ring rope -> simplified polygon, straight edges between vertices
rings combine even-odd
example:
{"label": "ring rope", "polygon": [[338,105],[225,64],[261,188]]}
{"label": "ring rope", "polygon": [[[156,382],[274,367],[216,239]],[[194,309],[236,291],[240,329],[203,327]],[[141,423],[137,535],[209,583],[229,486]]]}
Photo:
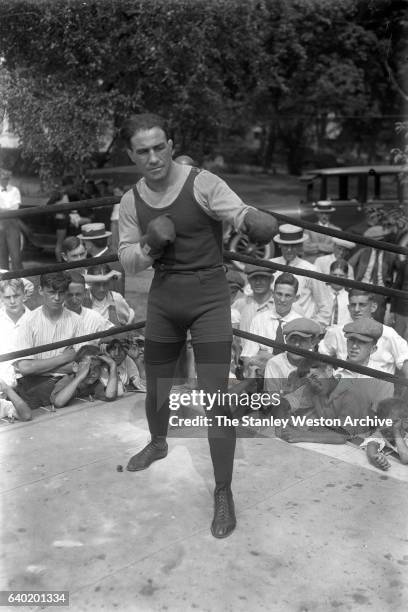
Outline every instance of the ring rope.
{"label": "ring rope", "polygon": [[297,354],[308,358],[312,358],[317,360],[337,367],[341,367],[354,372],[363,374],[373,378],[377,378],[389,382],[397,383],[402,385],[408,387],[408,380],[400,378],[394,375],[378,370],[369,367],[351,363],[347,361],[312,351],[309,351],[283,343],[268,339],[262,336],[257,335],[234,328],[233,329],[234,335],[257,342],[266,346]]}
{"label": "ring rope", "polygon": [[114,255],[104,255],[102,256],[83,259],[73,262],[57,263],[48,265],[33,267],[0,273],[0,280],[8,280],[18,278],[36,276],[55,272],[78,268],[89,267],[106,263],[109,263],[118,261],[118,257]]}
{"label": "ring rope", "polygon": [[408,299],[408,292],[403,291],[386,287],[382,287],[349,279],[344,279],[314,271],[307,270],[284,264],[273,262],[266,260],[261,260],[248,256],[235,253],[224,252],[224,258],[228,260],[235,260],[256,265],[276,271],[289,272],[293,274],[311,278],[328,283],[329,282],[344,286],[363,290],[370,293],[377,293],[389,296],[399,297],[404,299]]}
{"label": "ring rope", "polygon": [[0,362],[19,359],[27,356],[45,352],[51,350],[88,342],[92,340],[119,334],[130,331],[133,331],[145,327],[145,321],[121,326],[116,326],[104,331],[94,333],[65,339],[57,342],[37,346],[32,348],[15,351],[3,354],[0,354]]}
{"label": "ring rope", "polygon": [[[367,237],[336,229],[323,227],[317,224],[306,221],[259,207],[254,207],[273,216],[279,221],[292,224],[323,234],[344,239],[375,248],[405,255],[408,255],[408,248],[391,243],[376,240]],[[96,198],[60,204],[45,205],[41,206],[26,208],[4,212],[0,212],[0,220],[16,218],[21,218],[74,210],[80,210],[84,208],[97,208],[111,206],[119,203],[121,198],[117,196],[108,196],[110,197]]]}
{"label": "ring rope", "polygon": [[342,239],[372,247],[378,249],[392,252],[400,254],[408,255],[408,248],[392,243],[377,240],[364,236],[341,230],[337,230],[331,227],[327,228],[314,223],[291,217],[290,216],[268,210],[262,209],[262,211],[274,216],[277,220],[311,230],[314,232]]}

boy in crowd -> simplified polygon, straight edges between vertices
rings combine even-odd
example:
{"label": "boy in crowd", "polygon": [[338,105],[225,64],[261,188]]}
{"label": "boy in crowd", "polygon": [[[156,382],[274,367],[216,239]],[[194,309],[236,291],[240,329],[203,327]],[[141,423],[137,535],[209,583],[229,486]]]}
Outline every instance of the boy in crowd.
{"label": "boy in crowd", "polygon": [[[30,312],[25,306],[26,296],[24,284],[22,279],[13,279],[0,281],[0,300],[2,308],[0,310],[0,328],[2,341],[1,346],[1,353],[7,353],[12,352],[16,350],[16,341],[18,329],[28,316]],[[14,369],[10,362],[0,362],[0,378],[4,379],[4,382],[9,385],[15,385],[15,376]]]}
{"label": "boy in crowd", "polygon": [[245,267],[245,273],[253,295],[244,296],[239,298],[232,303],[232,308],[240,313],[240,329],[249,333],[253,319],[256,314],[266,311],[274,307],[274,303],[271,285],[273,278],[273,271],[268,268],[263,268],[255,265],[247,264]]}
{"label": "boy in crowd", "polygon": [[[131,358],[127,349],[128,345],[118,339],[114,339],[106,345],[106,354],[116,363],[118,378],[118,389],[117,393],[118,397],[122,396],[127,388],[144,392],[146,389],[145,385],[141,378],[138,367],[135,361]],[[107,381],[106,373],[102,370],[101,379],[105,385]]]}
{"label": "boy in crowd", "polygon": [[[341,260],[347,260],[351,252],[357,245],[353,242],[347,241],[340,238],[334,237],[332,238],[333,244],[333,253],[317,257],[314,263],[318,271],[324,274],[331,274],[330,267],[334,262]],[[352,266],[347,262],[347,278],[354,279],[354,272]]]}
{"label": "boy in crowd", "polygon": [[380,427],[371,435],[365,439],[361,445],[361,448],[365,449],[368,461],[376,467],[382,470],[387,470],[392,466],[382,451],[385,448],[389,448],[397,453],[402,464],[408,464],[408,416],[405,402],[398,398],[390,398],[379,402],[377,413],[378,418],[383,420],[388,419],[392,420],[392,427]]}
{"label": "boy in crowd", "polygon": [[[69,284],[69,277],[62,272],[41,275],[39,292],[43,299],[43,305],[30,312],[18,329],[16,343],[16,350],[30,349],[43,345],[74,338],[81,335],[82,327],[81,317],[64,307],[64,302]],[[71,371],[71,363],[75,357],[75,349],[71,347],[51,349],[42,353],[17,359],[13,364],[18,378],[17,392],[28,404],[32,410],[48,404],[51,392],[56,382],[64,373]]]}
{"label": "boy in crowd", "polygon": [[[82,323],[82,335],[95,333],[101,331],[105,331],[114,326],[111,322],[105,318],[95,310],[88,308],[83,305],[86,299],[85,277],[77,271],[73,270],[68,273],[69,279],[69,284],[65,299],[65,306],[70,310],[74,312],[80,316]],[[97,343],[100,341],[96,340],[92,343]]]}
{"label": "boy in crowd", "polygon": [[[99,348],[92,345],[85,345],[80,348],[75,357],[72,367],[73,374],[66,375],[56,383],[50,395],[50,403],[56,408],[60,408],[68,404],[72,399],[79,398],[105,400],[110,401],[115,400],[118,394],[118,375],[115,361],[107,355],[100,354]],[[102,368],[105,363],[108,369],[107,381],[101,382]]]}
{"label": "boy in crowd", "polygon": [[[108,239],[111,235],[111,231],[106,231],[104,223],[90,223],[82,226],[82,232],[79,236],[84,242],[87,252],[90,257],[98,257],[111,255],[113,256],[118,255],[108,245]],[[125,281],[124,270],[119,262],[111,262],[108,272],[115,270],[116,274],[111,276],[109,288],[123,296],[125,289]],[[91,273],[88,269],[88,274],[92,274]]]}
{"label": "boy in crowd", "polygon": [[[273,299],[274,303],[273,307],[257,314],[254,318],[250,327],[250,333],[263,336],[269,339],[273,339],[279,342],[283,342],[283,333],[282,326],[295,319],[299,318],[299,314],[293,310],[293,306],[298,298],[298,282],[294,275],[287,273],[283,273],[276,279],[273,291]],[[250,367],[255,366],[263,373],[266,362],[272,354],[276,355],[282,352],[280,349],[267,347],[251,340],[244,340],[241,356],[244,364],[244,375],[248,377]]]}
{"label": "boy in crowd", "polygon": [[[351,319],[348,307],[349,299],[349,295],[344,286],[336,284],[334,281],[327,284],[331,300],[331,313],[330,326],[335,325],[343,325],[351,321]],[[347,278],[348,265],[345,260],[337,260],[330,264],[330,268],[329,273],[333,276],[344,279]]]}
{"label": "boy in crowd", "polygon": [[[91,308],[97,311],[103,317],[115,325],[126,325],[132,323],[135,315],[134,311],[128,304],[123,296],[119,292],[109,290],[109,283],[105,281],[98,281],[96,282],[91,282],[90,287]],[[110,271],[110,267],[106,264],[99,264],[88,269],[89,281],[93,275],[107,275]]]}

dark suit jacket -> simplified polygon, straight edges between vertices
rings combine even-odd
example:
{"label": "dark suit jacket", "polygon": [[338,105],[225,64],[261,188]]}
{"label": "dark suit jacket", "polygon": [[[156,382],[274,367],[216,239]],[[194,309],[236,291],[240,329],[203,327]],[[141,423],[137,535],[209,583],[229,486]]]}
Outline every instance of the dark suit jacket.
{"label": "dark suit jacket", "polygon": [[[355,280],[362,281],[368,265],[372,249],[371,247],[365,247],[356,252],[349,260],[349,264],[353,267],[354,271]],[[384,251],[383,253],[382,270],[382,274],[385,287],[391,287],[394,282],[395,275],[399,267],[399,261],[397,257],[397,254]]]}

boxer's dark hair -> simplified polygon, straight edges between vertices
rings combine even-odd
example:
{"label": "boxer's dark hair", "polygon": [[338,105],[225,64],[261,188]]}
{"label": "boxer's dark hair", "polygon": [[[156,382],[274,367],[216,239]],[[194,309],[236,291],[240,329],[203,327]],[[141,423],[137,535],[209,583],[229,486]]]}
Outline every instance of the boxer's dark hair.
{"label": "boxer's dark hair", "polygon": [[166,120],[162,117],[156,114],[150,113],[142,113],[133,115],[124,121],[120,130],[120,136],[129,148],[131,148],[131,138],[139,131],[145,131],[157,127],[163,130],[167,140],[169,137],[169,128]]}

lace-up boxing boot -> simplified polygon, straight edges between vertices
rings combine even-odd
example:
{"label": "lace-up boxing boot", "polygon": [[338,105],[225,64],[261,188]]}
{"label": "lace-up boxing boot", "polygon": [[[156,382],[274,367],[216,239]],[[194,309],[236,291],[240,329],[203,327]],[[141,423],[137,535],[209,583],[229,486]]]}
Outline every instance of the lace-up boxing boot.
{"label": "lace-up boxing boot", "polygon": [[236,521],[233,497],[230,485],[217,485],[214,492],[214,516],[211,527],[212,535],[217,538],[224,538],[230,535],[236,526]]}
{"label": "lace-up boxing boot", "polygon": [[165,438],[153,437],[151,441],[138,453],[132,457],[129,461],[126,469],[129,471],[139,471],[148,468],[154,461],[165,458],[168,452],[168,447]]}

